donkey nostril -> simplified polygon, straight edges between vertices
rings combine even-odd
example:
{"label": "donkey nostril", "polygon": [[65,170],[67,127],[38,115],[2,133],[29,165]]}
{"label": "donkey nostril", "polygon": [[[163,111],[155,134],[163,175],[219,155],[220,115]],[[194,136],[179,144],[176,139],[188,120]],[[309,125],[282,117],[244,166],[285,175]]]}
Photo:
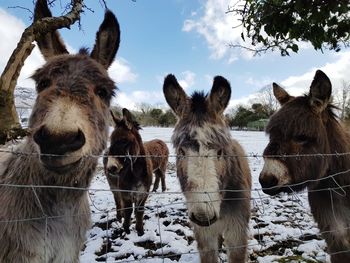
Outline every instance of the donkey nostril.
{"label": "donkey nostril", "polygon": [[58,151],[62,154],[76,151],[80,149],[85,143],[85,137],[82,131],[79,129],[78,131],[74,133],[70,132],[61,135],[54,138],[54,141],[59,144]]}
{"label": "donkey nostril", "polygon": [[33,138],[35,142],[39,145],[45,141],[48,136],[48,132],[46,128],[43,125],[41,128],[34,133]]}
{"label": "donkey nostril", "polygon": [[263,176],[265,177],[260,176],[259,179],[259,181],[262,187],[265,188],[270,188],[278,185],[278,178],[272,175],[267,175],[269,176]]}
{"label": "donkey nostril", "polygon": [[39,146],[42,153],[49,154],[63,154],[75,151],[79,149],[84,145],[86,141],[84,133],[80,129],[76,132],[71,132],[71,131],[63,133],[57,134],[51,132],[44,126],[43,126],[34,133],[33,138],[34,142]]}
{"label": "donkey nostril", "polygon": [[117,172],[117,168],[114,166],[112,166],[108,168],[108,172],[111,174],[116,174]]}
{"label": "donkey nostril", "polygon": [[72,152],[81,148],[85,143],[85,137],[83,132],[79,129],[77,133],[76,134],[72,134],[70,138],[68,138],[67,143],[66,143],[68,147],[69,150],[67,150]]}

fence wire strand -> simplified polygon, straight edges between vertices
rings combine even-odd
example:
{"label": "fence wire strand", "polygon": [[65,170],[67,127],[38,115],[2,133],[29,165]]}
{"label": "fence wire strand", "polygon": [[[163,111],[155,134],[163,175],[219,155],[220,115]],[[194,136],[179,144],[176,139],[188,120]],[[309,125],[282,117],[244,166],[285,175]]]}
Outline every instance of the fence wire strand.
{"label": "fence wire strand", "polygon": [[[161,214],[160,209],[164,209],[173,208],[177,206],[186,207],[190,202],[185,201],[183,195],[187,193],[182,191],[156,192],[135,191],[105,188],[75,187],[60,185],[29,185],[0,183],[0,187],[26,188],[31,189],[35,197],[35,201],[42,212],[42,217],[8,219],[0,220],[0,224],[21,223],[45,220],[45,245],[48,234],[48,220],[58,219],[68,216],[62,215],[50,216],[46,214],[41,201],[37,193],[37,189],[51,189],[77,191],[87,191],[91,205],[95,210],[93,215],[106,215],[105,254],[105,262],[111,262],[108,258],[109,248],[113,242],[110,230],[114,228],[110,222],[111,218],[111,208],[102,209],[96,204],[92,195],[99,192],[115,192],[154,196],[181,196],[182,200],[175,202],[171,202],[164,204],[159,204],[158,199],[155,205],[146,204],[142,206],[135,204],[134,210],[142,209],[145,211],[156,210],[160,247],[160,252],[155,251],[153,256],[160,256],[163,263],[166,258],[174,258],[185,255],[197,255],[200,251],[189,251],[189,252],[166,254],[164,250],[164,243],[161,226]],[[348,189],[350,185],[341,185],[338,181],[338,176],[350,174],[350,169],[346,169],[320,178],[307,180],[297,183],[285,185],[290,191],[292,203],[296,203],[305,212],[309,212],[300,196],[308,193],[304,192],[298,193],[293,190],[296,187],[331,179],[335,186],[331,188],[310,189],[306,192],[310,193],[323,191],[329,192],[332,212],[335,222],[337,222],[337,228],[326,231],[318,231],[317,235],[331,234],[343,231],[349,231],[350,228],[346,226],[342,227],[340,222],[338,222],[337,212],[334,206],[334,194],[342,198],[346,197]],[[257,209],[256,215],[264,216],[267,213],[265,201],[271,200],[271,196],[263,196],[261,191],[274,189],[277,187],[269,187],[267,188],[255,188],[246,190],[235,189],[219,190],[221,191],[190,192],[207,196],[206,201],[202,202],[200,201],[191,203],[203,203],[206,205],[208,221],[210,221],[209,213],[214,210],[214,204],[223,201],[240,201],[249,199],[253,205],[252,209]],[[341,157],[350,155],[350,151],[345,153],[309,154],[279,155],[270,155],[268,156],[254,153],[246,155],[225,155],[224,158],[312,158]],[[245,247],[253,247],[259,244],[261,252],[269,243],[277,243],[281,240],[263,240],[263,232],[258,221],[256,221],[257,231],[258,237],[257,244],[239,245],[232,247],[225,247],[219,252]],[[61,155],[50,154],[28,153],[19,151],[12,148],[0,148],[0,153],[5,153],[12,154],[16,156],[31,156],[35,157],[44,156],[63,156]],[[237,193],[248,192],[256,193],[257,197],[241,197],[212,199],[211,194]],[[165,157],[160,155],[118,155],[112,157],[161,158]],[[167,157],[184,158],[215,158],[218,156],[184,156],[175,154],[171,154]],[[301,219],[295,214],[291,217],[291,221],[301,221],[305,219],[305,215],[301,213]],[[350,253],[350,249],[328,253],[328,255],[335,255],[345,253]],[[115,213],[121,213],[134,207],[126,207],[115,209]],[[114,262],[140,262],[141,259],[127,260],[115,260]],[[299,227],[301,236],[307,237],[314,234],[304,233],[303,229]],[[83,158],[101,158],[105,155],[90,155]],[[84,214],[68,215],[73,217],[77,217],[90,214]],[[288,236],[288,239],[297,239],[297,236]],[[44,251],[45,259],[47,256],[46,245]],[[142,260],[149,260],[150,258],[146,256]]]}

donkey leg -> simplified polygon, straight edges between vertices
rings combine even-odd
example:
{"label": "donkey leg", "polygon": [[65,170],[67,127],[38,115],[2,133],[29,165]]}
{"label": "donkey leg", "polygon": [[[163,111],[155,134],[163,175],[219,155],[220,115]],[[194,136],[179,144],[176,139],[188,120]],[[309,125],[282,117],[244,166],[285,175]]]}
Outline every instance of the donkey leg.
{"label": "donkey leg", "polygon": [[142,236],[144,233],[143,223],[144,211],[144,206],[148,196],[147,194],[145,198],[144,195],[141,200],[137,202],[137,206],[135,206],[136,222],[136,229],[139,236]]}
{"label": "donkey leg", "polygon": [[343,237],[335,236],[331,234],[327,235],[325,235],[326,242],[328,246],[329,253],[331,256],[331,263],[343,263],[350,262],[350,245],[348,240],[347,242],[347,237]]}
{"label": "donkey leg", "polygon": [[155,173],[155,180],[152,192],[156,192],[159,186],[160,178],[158,172],[158,170],[156,170]]}
{"label": "donkey leg", "polygon": [[164,170],[163,168],[161,172],[160,171],[161,175],[161,180],[162,188],[162,192],[165,192],[166,190],[166,185],[165,176],[166,166]]}
{"label": "donkey leg", "polygon": [[247,244],[248,238],[247,227],[248,227],[247,223],[241,222],[240,223],[238,219],[230,224],[226,224],[226,230],[224,233],[224,242],[226,249],[229,263],[243,263],[247,261]]}
{"label": "donkey leg", "polygon": [[121,196],[118,192],[114,191],[113,190],[113,194],[115,202],[116,207],[117,219],[118,222],[122,222],[123,214],[123,203],[121,197]]}
{"label": "donkey leg", "polygon": [[160,170],[161,178],[162,186],[162,190],[163,192],[166,191],[166,183],[165,178],[167,166],[168,160],[161,166]]}
{"label": "donkey leg", "polygon": [[125,199],[127,200],[123,200],[124,206],[124,220],[123,225],[124,231],[128,234],[130,234],[130,228],[129,230],[131,219],[131,217],[133,209],[133,204],[131,200],[129,199]]}
{"label": "donkey leg", "polygon": [[339,250],[337,251],[333,252],[338,254],[332,254],[331,257],[331,263],[349,263],[350,261],[350,252],[340,252]]}
{"label": "donkey leg", "polygon": [[198,248],[200,256],[200,262],[203,263],[218,263],[218,255],[219,257],[218,248],[219,244],[218,243],[218,236],[217,232],[212,230],[212,227],[198,227],[194,226],[194,232],[195,238],[198,244]]}

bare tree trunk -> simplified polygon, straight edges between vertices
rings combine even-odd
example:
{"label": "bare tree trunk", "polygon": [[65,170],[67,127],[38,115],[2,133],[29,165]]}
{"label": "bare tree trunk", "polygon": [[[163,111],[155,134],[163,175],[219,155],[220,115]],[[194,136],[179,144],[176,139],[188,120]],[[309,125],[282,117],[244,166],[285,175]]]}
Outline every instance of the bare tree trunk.
{"label": "bare tree trunk", "polygon": [[[17,136],[13,134],[13,130],[20,130],[20,125],[18,116],[15,107],[14,92],[20,72],[26,59],[31,53],[34,47],[33,43],[38,36],[54,31],[60,28],[68,27],[80,19],[80,14],[83,7],[83,0],[74,0],[72,3],[72,8],[70,12],[63,16],[57,17],[46,17],[33,22],[30,26],[26,28],[22,35],[5,68],[0,78],[0,144],[2,144],[13,137],[16,138]],[[45,1],[45,5],[47,0],[37,0],[40,1]]]}

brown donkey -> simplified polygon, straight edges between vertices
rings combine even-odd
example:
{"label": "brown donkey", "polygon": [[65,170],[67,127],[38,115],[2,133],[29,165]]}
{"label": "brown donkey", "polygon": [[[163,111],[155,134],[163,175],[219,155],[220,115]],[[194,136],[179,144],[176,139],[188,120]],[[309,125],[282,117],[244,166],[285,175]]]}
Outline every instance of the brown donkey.
{"label": "brown donkey", "polygon": [[[315,75],[308,95],[296,97],[292,97],[282,88],[274,83],[273,87],[275,96],[282,106],[271,118],[266,129],[270,137],[270,141],[264,151],[265,163],[259,179],[265,193],[272,195],[283,192],[299,191],[306,187],[309,191],[308,195],[311,211],[327,243],[332,263],[341,263],[350,262],[350,192],[349,188],[350,182],[350,155],[341,153],[350,153],[350,136],[337,120],[333,110],[334,106],[330,105],[331,89],[331,83],[329,79],[322,71],[318,70]],[[279,155],[293,155],[288,157]]]}
{"label": "brown donkey", "polygon": [[[162,184],[162,191],[166,191],[165,176],[166,166],[168,162],[169,151],[165,143],[160,140],[153,140],[143,144],[139,131],[140,127],[132,115],[127,109],[123,109],[123,118],[119,120],[112,115],[115,123],[115,128],[111,136],[111,141],[110,146],[104,159],[104,166],[106,175],[111,189],[123,191],[113,191],[117,212],[117,218],[120,222],[124,216],[123,228],[126,233],[130,233],[129,229],[132,211],[134,206],[136,217],[136,228],[138,235],[143,235],[143,221],[144,207],[152,182],[152,171],[156,176],[153,191],[157,190],[160,179]],[[142,157],[147,155],[151,157]]]}
{"label": "brown donkey", "polygon": [[[2,206],[0,210],[0,262],[33,263],[51,262],[60,263],[79,262],[79,254],[84,244],[86,232],[90,226],[90,211],[87,192],[73,189],[64,189],[59,187],[71,187],[88,188],[97,164],[97,155],[101,154],[106,147],[108,136],[108,127],[107,123],[110,101],[115,89],[114,82],[108,77],[107,70],[113,60],[119,45],[120,33],[118,22],[113,13],[107,11],[97,34],[96,43],[90,57],[85,49],[76,55],[69,55],[57,32],[50,33],[37,40],[39,47],[47,62],[43,67],[37,70],[33,76],[38,94],[29,122],[30,135],[15,151],[23,154],[0,154],[0,198]],[[35,11],[35,18],[52,16],[45,1],[38,1]]]}
{"label": "brown donkey", "polygon": [[177,152],[177,175],[186,199],[189,217],[193,224],[195,237],[197,241],[202,263],[213,263],[218,262],[218,255],[219,239],[223,236],[228,256],[228,262],[241,263],[246,261],[248,226],[250,215],[250,200],[251,176],[247,161],[244,157],[244,152],[238,142],[232,139],[224,118],[223,113],[228,104],[231,93],[230,83],[222,77],[218,76],[214,78],[213,86],[209,95],[195,92],[192,97],[188,97],[173,75],[168,75],[165,79],[163,89],[166,100],[178,118],[172,138],[173,144]]}

